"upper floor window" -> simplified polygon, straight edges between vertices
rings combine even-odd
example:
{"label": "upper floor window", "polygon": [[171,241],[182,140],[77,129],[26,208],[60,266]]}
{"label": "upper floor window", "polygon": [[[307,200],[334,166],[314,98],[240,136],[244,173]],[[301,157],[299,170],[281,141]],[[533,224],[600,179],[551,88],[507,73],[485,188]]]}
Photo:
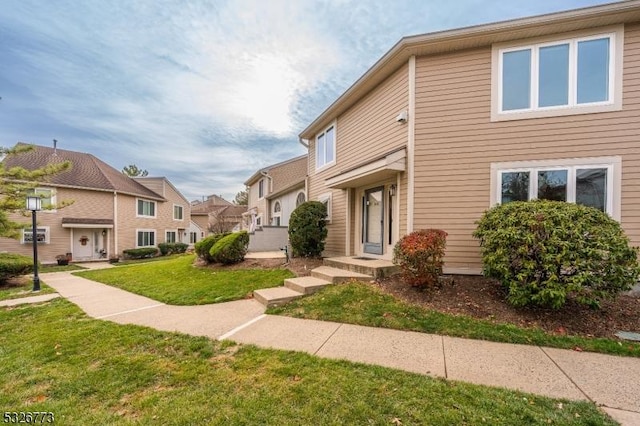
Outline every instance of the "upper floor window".
{"label": "upper floor window", "polygon": [[335,124],[333,124],[316,137],[316,168],[318,169],[335,163]]}
{"label": "upper floor window", "polygon": [[179,205],[174,205],[173,215],[173,219],[176,220],[183,220],[183,206]]}
{"label": "upper floor window", "polygon": [[137,201],[137,217],[151,217],[156,218],[156,205],[155,201],[139,199]]}
{"label": "upper floor window", "polygon": [[34,196],[34,195],[40,197],[41,201],[41,208],[45,211],[55,209],[56,202],[55,199],[55,193],[53,189],[47,188],[34,188],[27,191],[27,195]]}
{"label": "upper floor window", "polygon": [[265,193],[264,192],[264,188],[265,180],[263,179],[261,179],[258,184],[258,197],[259,199],[264,198]]}
{"label": "upper floor window", "polygon": [[541,39],[536,43],[502,46],[494,47],[494,83],[493,120],[540,117],[606,111],[621,109],[621,57],[623,32],[621,28],[610,32],[577,36],[572,38],[558,39]]}

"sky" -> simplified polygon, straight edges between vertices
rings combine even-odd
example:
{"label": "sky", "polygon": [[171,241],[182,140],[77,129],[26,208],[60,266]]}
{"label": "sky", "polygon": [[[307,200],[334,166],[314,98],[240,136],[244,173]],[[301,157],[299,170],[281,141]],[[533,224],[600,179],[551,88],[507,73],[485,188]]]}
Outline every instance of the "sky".
{"label": "sky", "polygon": [[51,147],[55,138],[59,148],[90,153],[119,170],[131,163],[149,171],[149,176],[167,177],[190,201],[215,193],[232,201],[247,179],[262,167],[307,153],[296,136],[403,37],[607,3],[599,0],[161,0],[1,0],[0,13],[0,146],[9,147],[20,141]]}

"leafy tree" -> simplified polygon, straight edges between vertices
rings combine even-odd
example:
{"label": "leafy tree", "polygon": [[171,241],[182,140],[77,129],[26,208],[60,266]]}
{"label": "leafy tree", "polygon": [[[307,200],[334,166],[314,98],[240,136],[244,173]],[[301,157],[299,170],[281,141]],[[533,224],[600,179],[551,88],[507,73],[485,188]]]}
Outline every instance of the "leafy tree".
{"label": "leafy tree", "polygon": [[239,205],[247,206],[248,204],[248,193],[246,190],[242,190],[237,193],[234,200],[234,204]]}
{"label": "leafy tree", "polygon": [[[68,161],[53,163],[39,169],[34,170],[30,170],[20,167],[13,167],[7,170],[4,163],[0,163],[0,237],[14,238],[18,238],[20,234],[20,230],[24,228],[24,225],[13,221],[8,217],[9,213],[18,212],[24,213],[26,196],[30,193],[42,182],[46,182],[48,178],[52,176],[70,169],[72,164]],[[0,155],[8,157],[22,154],[34,149],[33,145],[20,144],[12,148],[8,148],[0,147]],[[64,201],[55,206],[51,206],[48,208],[61,208],[72,203],[69,201]]]}
{"label": "leafy tree", "polygon": [[122,172],[122,173],[130,177],[144,177],[148,175],[148,171],[145,169],[146,170],[141,169],[137,166],[134,164],[133,164],[123,167]]}
{"label": "leafy tree", "polygon": [[327,213],[325,205],[318,201],[309,201],[301,204],[293,211],[290,217],[288,232],[290,242],[294,256],[309,257],[320,257],[324,250],[325,242],[328,232],[326,225],[326,219]]}

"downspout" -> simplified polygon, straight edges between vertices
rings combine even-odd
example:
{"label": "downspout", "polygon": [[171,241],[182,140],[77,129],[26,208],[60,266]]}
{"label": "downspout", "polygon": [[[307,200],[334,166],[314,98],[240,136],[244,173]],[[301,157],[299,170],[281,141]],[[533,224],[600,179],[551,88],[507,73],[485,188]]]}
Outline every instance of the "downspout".
{"label": "downspout", "polygon": [[118,218],[117,211],[118,213],[117,202],[117,191],[114,191],[114,213],[113,211],[114,223],[113,229],[114,237],[114,247],[115,255],[119,255],[118,248]]}
{"label": "downspout", "polygon": [[415,117],[416,89],[416,57],[412,55],[409,59],[409,97],[408,101],[409,117],[408,135],[407,158],[407,228],[407,234],[413,232],[414,224],[414,217],[415,177],[414,173],[415,161],[415,126],[416,122]]}
{"label": "downspout", "polygon": [[268,179],[268,184],[266,192],[264,195],[264,200],[266,208],[265,207],[266,212],[266,216],[263,221],[262,226],[271,225],[271,209],[270,202],[267,196],[271,194],[272,190],[272,178],[266,171],[261,171],[262,176]]}
{"label": "downspout", "polygon": [[308,140],[304,139],[300,137],[299,139],[299,143],[305,147],[307,149],[309,148],[309,144]]}

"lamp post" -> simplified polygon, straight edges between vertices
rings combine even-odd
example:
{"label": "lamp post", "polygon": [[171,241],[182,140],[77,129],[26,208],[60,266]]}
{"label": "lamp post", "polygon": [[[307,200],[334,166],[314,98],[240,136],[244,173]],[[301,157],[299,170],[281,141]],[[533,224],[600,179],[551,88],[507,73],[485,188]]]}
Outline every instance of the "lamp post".
{"label": "lamp post", "polygon": [[26,206],[28,211],[29,209],[32,213],[32,232],[33,254],[34,269],[33,288],[33,292],[40,291],[40,282],[38,274],[38,265],[37,242],[37,221],[36,212],[41,210],[41,198],[36,196],[28,196],[26,200]]}

